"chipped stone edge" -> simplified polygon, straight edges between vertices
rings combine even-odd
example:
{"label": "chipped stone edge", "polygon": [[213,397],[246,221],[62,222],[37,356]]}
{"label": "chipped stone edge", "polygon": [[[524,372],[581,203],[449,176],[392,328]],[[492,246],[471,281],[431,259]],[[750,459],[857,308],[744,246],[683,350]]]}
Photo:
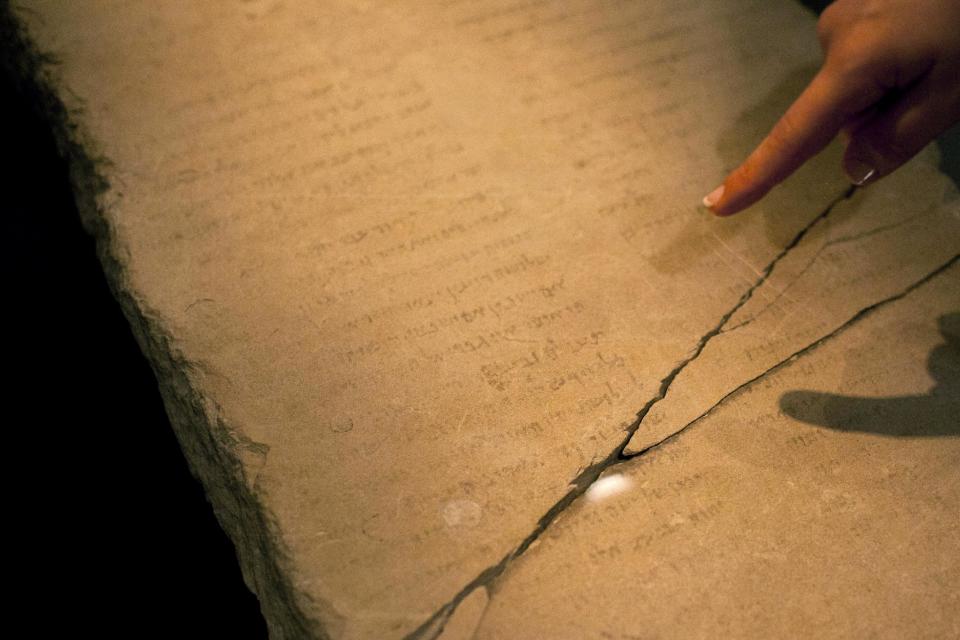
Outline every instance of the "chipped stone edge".
{"label": "chipped stone edge", "polygon": [[62,95],[72,96],[58,77],[56,58],[42,51],[30,36],[23,10],[0,3],[0,33],[7,41],[4,46],[11,56],[10,69],[34,97],[35,106],[52,131],[59,153],[67,162],[71,186],[83,227],[95,240],[98,256],[112,294],[124,313],[139,346],[153,369],[171,424],[193,475],[201,481],[218,521],[236,547],[244,582],[256,593],[272,639],[330,638],[330,632],[317,620],[324,620],[333,632],[345,623],[331,603],[319,602],[292,584],[293,566],[275,518],[258,497],[254,479],[249,477],[242,460],[244,453],[262,456],[264,446],[250,441],[223,422],[216,406],[203,396],[191,379],[199,367],[178,350],[159,315],[129,288],[129,278],[121,260],[125,252],[109,222],[110,199],[109,160],[96,153],[97,146],[81,125],[83,109],[80,99],[71,98],[75,105],[66,105]]}

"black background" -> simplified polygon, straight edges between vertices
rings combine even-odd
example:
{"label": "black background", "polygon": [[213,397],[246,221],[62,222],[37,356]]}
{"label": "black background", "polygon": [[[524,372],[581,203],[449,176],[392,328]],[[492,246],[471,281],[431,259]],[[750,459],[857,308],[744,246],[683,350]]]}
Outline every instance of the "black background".
{"label": "black background", "polygon": [[4,293],[7,350],[4,419],[8,486],[14,509],[6,511],[13,572],[7,571],[3,585],[15,595],[4,604],[7,615],[34,630],[28,637],[55,628],[92,631],[92,637],[266,638],[266,629],[257,601],[242,581],[233,545],[221,530],[198,482],[191,475],[167,419],[154,377],[107,286],[90,237],[82,230],[69,183],[65,161],[59,156],[35,86],[23,81],[10,22],[0,15],[0,211],[5,280]]}

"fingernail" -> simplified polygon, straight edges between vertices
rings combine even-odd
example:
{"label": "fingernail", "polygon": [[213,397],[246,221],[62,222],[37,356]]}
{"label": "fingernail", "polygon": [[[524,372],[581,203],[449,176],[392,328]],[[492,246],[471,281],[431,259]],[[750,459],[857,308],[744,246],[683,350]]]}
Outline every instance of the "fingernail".
{"label": "fingernail", "polygon": [[869,182],[876,174],[876,169],[868,163],[856,157],[848,157],[844,163],[844,169],[850,181],[857,186],[863,186]]}
{"label": "fingernail", "polygon": [[725,189],[725,185],[721,185],[715,189],[703,198],[702,202],[704,206],[711,209],[719,202],[723,195]]}

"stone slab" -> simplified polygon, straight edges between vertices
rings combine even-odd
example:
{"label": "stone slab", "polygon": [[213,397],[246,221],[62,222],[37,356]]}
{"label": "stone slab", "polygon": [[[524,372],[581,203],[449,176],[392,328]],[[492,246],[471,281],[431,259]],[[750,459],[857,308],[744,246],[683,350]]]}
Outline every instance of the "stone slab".
{"label": "stone slab", "polygon": [[68,133],[85,154],[74,175],[87,226],[98,238],[105,270],[159,378],[168,411],[193,470],[201,478],[276,638],[433,637],[483,610],[483,594],[621,454],[644,450],[681,430],[739,387],[943,270],[960,252],[957,192],[927,152],[896,176],[862,192],[850,192],[838,168],[840,149],[832,146],[748,214],[720,221],[696,207],[700,197],[755,144],[818,67],[813,17],[787,0],[573,1],[290,2],[254,0],[238,4],[126,0],[68,3],[38,0],[18,11],[38,49],[56,57],[48,79],[72,115]]}

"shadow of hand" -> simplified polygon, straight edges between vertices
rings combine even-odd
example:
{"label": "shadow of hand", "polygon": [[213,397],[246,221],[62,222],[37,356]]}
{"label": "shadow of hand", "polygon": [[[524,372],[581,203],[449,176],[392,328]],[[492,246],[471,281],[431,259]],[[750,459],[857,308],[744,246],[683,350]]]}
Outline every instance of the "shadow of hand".
{"label": "shadow of hand", "polygon": [[875,398],[847,396],[809,391],[790,391],[781,396],[779,403],[783,414],[807,423],[838,430],[874,433],[891,436],[911,437],[960,436],[960,313],[952,313],[939,318],[939,328],[946,341],[932,350],[928,358],[928,368],[936,384],[929,394]]}

